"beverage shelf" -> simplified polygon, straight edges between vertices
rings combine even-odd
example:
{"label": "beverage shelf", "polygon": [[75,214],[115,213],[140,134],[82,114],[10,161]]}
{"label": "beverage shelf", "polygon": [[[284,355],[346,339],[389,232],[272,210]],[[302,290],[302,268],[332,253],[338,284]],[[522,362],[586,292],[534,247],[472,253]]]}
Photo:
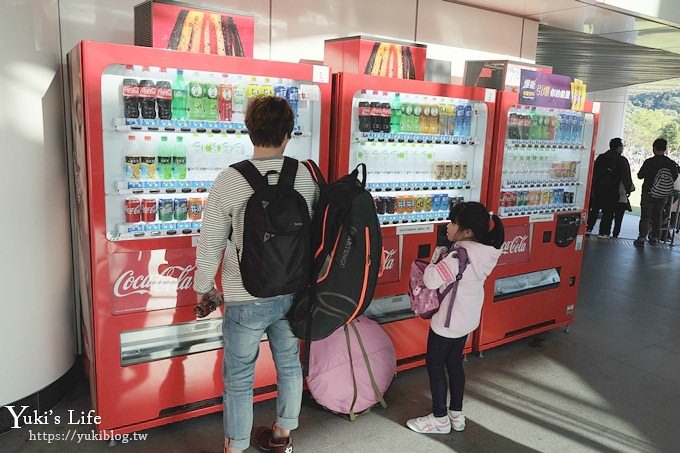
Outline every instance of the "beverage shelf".
{"label": "beverage shelf", "polygon": [[546,140],[535,140],[513,139],[506,139],[506,147],[525,148],[548,148],[571,149],[585,149],[584,145],[580,143],[561,142]]}
{"label": "beverage shelf", "polygon": [[142,238],[172,236],[170,237],[196,235],[200,234],[202,222],[182,221],[180,222],[165,222],[133,223],[131,224],[125,223],[117,225],[117,231],[111,233],[110,240],[121,240]]}
{"label": "beverage shelf", "polygon": [[426,134],[414,133],[396,133],[374,132],[357,132],[354,137],[354,142],[385,142],[408,143],[448,144],[475,145],[477,140],[473,137],[462,137],[447,135]]}
{"label": "beverage shelf", "polygon": [[535,214],[546,214],[570,211],[579,211],[583,208],[575,204],[570,204],[554,205],[549,205],[521,206],[503,207],[499,208],[499,217],[512,217],[525,216]]}
{"label": "beverage shelf", "polygon": [[379,223],[383,226],[410,223],[426,223],[446,220],[449,214],[449,211],[437,211],[433,212],[419,212],[400,214],[387,214],[383,215],[379,214],[378,217]]}
{"label": "beverage shelf", "polygon": [[466,180],[435,180],[433,181],[399,182],[389,182],[369,183],[366,185],[366,189],[371,192],[409,191],[434,190],[463,190],[471,188],[471,182]]}
{"label": "beverage shelf", "polygon": [[107,195],[168,194],[179,194],[202,193],[208,192],[214,181],[167,181],[117,181],[113,192],[106,192]]}
{"label": "beverage shelf", "polygon": [[[248,131],[244,123],[239,123],[215,121],[175,120],[147,119],[135,118],[114,118],[114,130],[122,132],[137,131],[156,131],[186,133],[192,132],[207,133],[248,134]],[[296,129],[293,133],[293,137],[307,136],[311,136],[311,133]]]}
{"label": "beverage shelf", "polygon": [[554,188],[569,186],[576,186],[581,185],[581,182],[574,180],[566,180],[562,181],[558,180],[548,180],[544,181],[527,182],[525,181],[511,182],[507,182],[502,185],[502,189],[519,189],[539,187]]}

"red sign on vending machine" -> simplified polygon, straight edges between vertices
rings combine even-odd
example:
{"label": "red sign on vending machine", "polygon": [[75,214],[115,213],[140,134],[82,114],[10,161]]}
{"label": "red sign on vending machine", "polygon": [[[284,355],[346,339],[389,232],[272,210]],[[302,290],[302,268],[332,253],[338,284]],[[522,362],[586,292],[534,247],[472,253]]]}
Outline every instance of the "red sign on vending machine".
{"label": "red sign on vending machine", "polygon": [[378,279],[378,284],[390,283],[399,281],[400,274],[399,269],[400,256],[399,243],[399,237],[397,236],[391,235],[382,237],[384,253],[384,268],[383,275]]}
{"label": "red sign on vending machine", "polygon": [[505,227],[505,236],[506,240],[501,247],[502,254],[498,262],[499,265],[508,264],[512,264],[528,262],[530,258],[530,248],[529,246],[530,224],[524,224],[522,225],[513,225]]}
{"label": "red sign on vending machine", "polygon": [[113,314],[117,314],[173,308],[184,305],[190,305],[195,303],[195,294],[193,290],[193,281],[195,269],[195,252],[193,248],[186,249],[144,250],[128,253],[113,253],[109,257],[110,280],[112,287],[112,294],[111,309]]}

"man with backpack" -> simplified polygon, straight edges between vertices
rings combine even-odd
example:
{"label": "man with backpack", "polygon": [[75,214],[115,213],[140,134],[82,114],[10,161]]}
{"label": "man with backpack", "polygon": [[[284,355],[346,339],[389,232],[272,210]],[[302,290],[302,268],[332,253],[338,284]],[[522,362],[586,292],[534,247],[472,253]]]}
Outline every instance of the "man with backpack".
{"label": "man with backpack", "polygon": [[246,113],[245,123],[254,147],[253,158],[233,165],[221,172],[214,182],[206,204],[201,232],[196,251],[195,289],[198,307],[208,299],[219,299],[221,295],[213,288],[218,267],[222,265],[221,281],[225,306],[223,325],[224,353],[223,369],[225,453],[239,453],[249,448],[253,418],[253,389],[255,364],[263,335],[267,334],[277,372],[277,418],[272,428],[259,428],[255,436],[258,449],[268,452],[293,452],[290,431],[297,428],[303,387],[298,340],[293,334],[286,316],[293,302],[293,294],[307,285],[311,264],[310,219],[319,195],[319,189],[308,169],[296,160],[282,156],[293,130],[295,115],[285,99],[271,96],[260,96],[251,100]]}
{"label": "man with backpack", "polygon": [[622,154],[624,145],[621,138],[612,138],[609,143],[609,150],[597,157],[594,165],[590,207],[587,222],[587,232],[591,232],[597,220],[599,210],[603,211],[599,229],[599,238],[609,238],[611,226],[619,198],[619,188],[622,183],[628,195],[634,190],[630,172],[630,168],[627,160]]}
{"label": "man with backpack", "polygon": [[[641,216],[639,224],[639,236],[634,242],[635,247],[644,247],[645,240],[649,234],[649,245],[655,245],[660,235],[661,216],[667,199],[673,192],[673,185],[678,176],[678,164],[666,156],[667,143],[666,139],[658,138],[653,143],[653,150],[654,156],[645,160],[638,173],[638,179],[644,179],[641,196]],[[651,222],[651,235],[649,233],[650,229]]]}

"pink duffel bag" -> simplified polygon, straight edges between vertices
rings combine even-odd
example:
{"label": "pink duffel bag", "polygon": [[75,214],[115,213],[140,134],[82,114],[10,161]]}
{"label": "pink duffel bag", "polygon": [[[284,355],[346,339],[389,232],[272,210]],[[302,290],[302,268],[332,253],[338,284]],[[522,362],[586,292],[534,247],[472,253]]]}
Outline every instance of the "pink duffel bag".
{"label": "pink duffel bag", "polygon": [[391,383],[396,370],[396,355],[392,342],[380,325],[362,315],[350,323],[338,329],[325,339],[312,342],[307,380],[308,389],[317,403],[333,412],[349,415],[350,420],[356,419],[356,414],[365,411],[377,403],[386,406],[383,396]]}

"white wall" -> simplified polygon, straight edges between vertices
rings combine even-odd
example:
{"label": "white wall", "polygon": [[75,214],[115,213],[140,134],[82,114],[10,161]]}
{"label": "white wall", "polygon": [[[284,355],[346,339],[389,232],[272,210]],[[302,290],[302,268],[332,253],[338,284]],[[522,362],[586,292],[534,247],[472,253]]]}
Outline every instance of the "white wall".
{"label": "white wall", "polygon": [[3,371],[0,375],[0,406],[34,393],[55,381],[71,367],[75,358],[74,300],[72,280],[68,186],[64,147],[63,106],[62,97],[57,0],[15,0],[4,4],[0,22],[0,40],[3,44],[3,63],[0,67],[0,129],[3,163],[0,167],[0,191],[3,195],[3,220],[0,226],[0,285],[2,292],[0,303],[0,361]]}
{"label": "white wall", "polygon": [[[133,7],[142,0],[11,0],[5,3],[0,23],[0,42],[13,43],[3,47],[3,64],[0,70],[0,125],[5,163],[1,167],[0,188],[6,196],[6,211],[12,216],[0,226],[1,253],[0,280],[3,290],[0,302],[0,341],[9,347],[0,348],[0,361],[7,372],[0,373],[0,405],[12,402],[38,391],[58,378],[72,365],[75,354],[74,292],[72,274],[65,133],[70,127],[64,111],[61,69],[67,54],[81,39],[133,44]],[[217,7],[251,12],[255,18],[255,58],[288,61],[323,60],[323,39],[363,34],[429,43],[428,58],[451,60],[453,80],[461,80],[465,59],[520,59],[534,61],[538,28],[536,22],[436,0],[228,0],[205,0],[193,2],[206,8]],[[21,340],[21,348],[12,347]]]}
{"label": "white wall", "polygon": [[588,93],[587,98],[601,103],[600,114],[600,120],[597,137],[596,153],[600,154],[607,151],[609,142],[613,138],[618,137],[623,138],[623,134],[626,110],[627,88],[619,88]]}

